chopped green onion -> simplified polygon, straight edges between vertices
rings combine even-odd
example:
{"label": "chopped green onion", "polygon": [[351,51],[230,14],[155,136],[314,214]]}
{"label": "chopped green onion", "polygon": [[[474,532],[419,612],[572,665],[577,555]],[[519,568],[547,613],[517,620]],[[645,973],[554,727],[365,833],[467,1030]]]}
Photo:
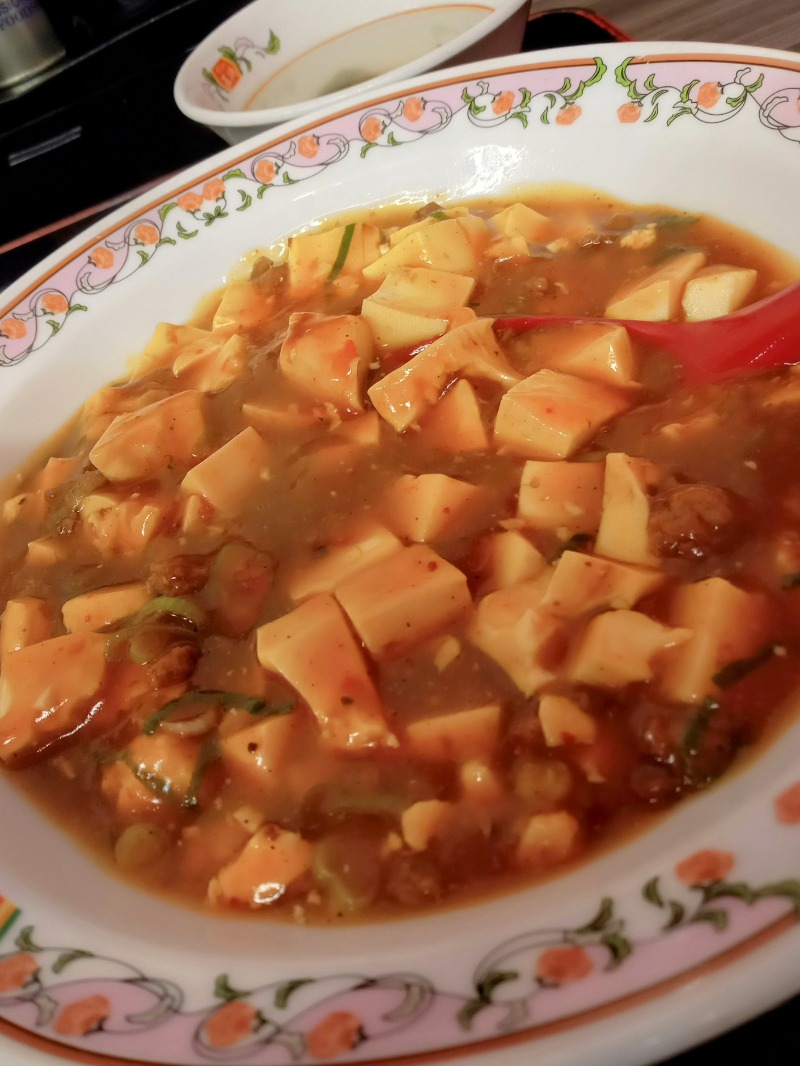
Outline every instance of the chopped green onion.
{"label": "chopped green onion", "polygon": [[687,214],[670,214],[656,217],[653,221],[654,225],[659,228],[672,228],[696,224],[699,220],[698,216]]}
{"label": "chopped green onion", "polygon": [[203,740],[196,764],[193,770],[185,797],[182,802],[182,806],[192,808],[197,806],[199,793],[207,767],[219,758],[219,747],[215,739],[207,737]]}
{"label": "chopped green onion", "polygon": [[579,552],[588,549],[594,539],[590,533],[576,532],[566,541],[559,547],[552,561],[554,561],[567,551]]}
{"label": "chopped green onion", "polygon": [[169,781],[160,775],[146,769],[141,763],[135,763],[127,751],[123,756],[123,760],[138,781],[154,794],[166,798],[171,798],[171,785]]}
{"label": "chopped green onion", "polygon": [[712,720],[720,709],[721,705],[718,700],[711,697],[706,697],[696,712],[689,721],[685,731],[682,743],[682,749],[685,759],[691,759],[697,755],[708,731]]}
{"label": "chopped green onion", "polygon": [[145,665],[159,659],[177,639],[182,638],[182,643],[187,643],[187,631],[173,627],[156,625],[139,628],[131,635],[128,648],[130,661],[138,665]]}
{"label": "chopped green onion", "polygon": [[206,621],[206,615],[202,608],[193,601],[184,597],[166,596],[156,597],[143,606],[134,617],[132,623],[135,626],[155,615],[162,614],[169,614],[185,619],[198,628],[202,627]]}
{"label": "chopped green onion", "polygon": [[348,255],[355,229],[355,224],[351,223],[345,226],[337,256],[326,281],[332,282],[341,273]]}
{"label": "chopped green onion", "polygon": [[376,897],[380,884],[380,856],[374,841],[360,838],[356,834],[342,833],[325,837],[316,845],[312,866],[312,872],[315,879],[328,896],[336,909],[352,913],[364,910]]}
{"label": "chopped green onion", "polygon": [[775,647],[774,643],[768,643],[752,656],[733,661],[727,664],[712,677],[712,681],[721,689],[729,688],[772,658],[775,653]]}
{"label": "chopped green onion", "polygon": [[344,783],[326,782],[315,787],[309,794],[308,798],[312,801],[318,803],[318,809],[325,817],[337,819],[347,815],[359,815],[397,816],[409,806],[409,799],[402,794],[376,789],[366,789]]}
{"label": "chopped green onion", "polygon": [[185,643],[194,636],[195,630],[188,630],[177,625],[160,624],[156,623],[146,626],[127,626],[108,634],[106,640],[106,660],[111,661],[119,661],[126,657],[135,663],[143,665],[154,660],[164,653],[170,643],[177,642]]}
{"label": "chopped green onion", "polygon": [[147,717],[143,723],[142,730],[147,735],[153,735],[161,723],[168,719],[176,712],[195,703],[210,703],[243,710],[252,715],[262,717],[278,716],[289,713],[293,708],[293,704],[288,702],[271,704],[260,698],[241,693],[216,690],[197,690],[189,691],[167,703]]}

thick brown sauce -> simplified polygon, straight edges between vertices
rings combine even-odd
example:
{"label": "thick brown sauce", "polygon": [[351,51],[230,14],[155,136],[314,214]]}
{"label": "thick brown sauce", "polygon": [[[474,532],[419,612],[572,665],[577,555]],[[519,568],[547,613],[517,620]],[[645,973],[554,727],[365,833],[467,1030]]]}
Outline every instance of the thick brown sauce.
{"label": "thick brown sauce", "polygon": [[[639,404],[604,428],[572,459],[618,451],[651,460],[676,482],[722,489],[734,512],[725,519],[725,536],[692,550],[665,550],[659,560],[671,583],[636,606],[654,618],[664,618],[671,584],[719,576],[767,597],[767,641],[780,650],[725,689],[689,765],[685,741],[698,707],[666,705],[646,684],[631,684],[621,691],[585,686],[580,697],[602,728],[591,753],[604,781],[588,777],[581,745],[546,748],[536,716],[537,696],[526,698],[502,669],[467,638],[465,620],[449,627],[461,650],[445,668],[435,665],[429,642],[402,656],[370,664],[390,723],[401,738],[408,723],[444,712],[496,701],[503,706],[503,730],[490,762],[504,792],[489,835],[469,818],[420,853],[403,847],[386,861],[386,836],[398,834],[398,807],[418,799],[457,799],[459,766],[406,756],[404,750],[323,755],[314,721],[300,700],[292,713],[297,722],[287,758],[297,767],[286,786],[266,792],[224,777],[213,759],[204,775],[198,807],[188,811],[156,794],[151,818],[160,845],[144,866],[126,873],[149,889],[203,906],[210,877],[244,845],[250,833],[232,821],[232,812],[256,806],[262,818],[318,841],[332,834],[362,872],[367,902],[349,911],[307,878],[283,897],[288,906],[262,907],[260,912],[324,922],[347,917],[391,918],[437,905],[471,902],[554,874],[547,862],[521,871],[511,858],[514,825],[530,814],[566,806],[581,823],[582,845],[555,868],[558,873],[639,831],[680,798],[715,781],[781,726],[776,710],[800,684],[800,592],[788,587],[800,565],[800,493],[794,460],[798,452],[797,402],[764,410],[764,401],[799,379],[786,370],[687,392],[674,368],[658,353],[642,352],[639,379],[645,384]],[[380,446],[320,468],[315,459],[330,441],[330,428],[283,430],[270,437],[271,475],[227,533],[277,560],[274,583],[256,622],[261,625],[292,610],[285,576],[316,559],[400,474],[437,471],[487,488],[487,506],[480,517],[434,547],[440,555],[468,573],[473,594],[480,587],[478,537],[515,517],[521,460],[506,454],[432,452],[412,429],[401,434],[382,424]],[[471,305],[479,316],[537,313],[599,315],[623,281],[685,249],[703,248],[710,261],[757,268],[753,301],[786,283],[792,269],[774,250],[712,219],[693,220],[658,208],[632,208],[588,197],[577,201],[531,197],[529,201],[571,237],[569,247],[528,260],[510,259],[485,266]],[[213,553],[220,544],[202,531],[185,535],[177,547],[166,526],[145,555],[99,553],[66,524],[61,534],[70,551],[66,560],[44,568],[24,564],[25,546],[41,532],[23,520],[3,529],[0,601],[27,596],[47,601],[57,630],[63,600],[94,588],[145,579],[153,560]],[[69,746],[11,775],[33,799],[105,863],[126,824],[148,820],[119,815],[100,784],[105,769],[140,731],[141,713],[101,734]],[[344,294],[322,289],[304,306],[288,305],[247,338],[248,365],[241,377],[212,399],[210,438],[220,444],[248,426],[242,404],[308,404],[282,376],[275,359],[289,310],[312,309],[329,314],[354,313],[372,286]],[[192,688],[250,692],[254,683],[253,636],[207,633]],[[534,373],[545,341],[528,337],[508,342],[505,353],[521,373]],[[640,250],[620,248],[619,235],[660,217],[655,244]],[[711,415],[715,427],[700,440],[664,435],[660,428]],[[79,421],[52,442],[53,455],[86,454]],[[476,382],[485,423],[491,423],[501,395],[499,386]],[[257,694],[277,701],[294,695],[282,681],[259,675]],[[532,541],[550,561],[564,548],[556,536],[529,531]],[[183,469],[159,474],[158,492],[177,498]],[[410,209],[391,209],[372,218],[384,229],[407,218]],[[149,381],[152,388],[176,388],[170,370],[161,370]],[[346,814],[336,813],[336,793],[362,797]],[[223,734],[250,722],[235,710],[224,718]],[[370,383],[399,361],[386,352]],[[311,785],[308,796],[290,782],[306,770]],[[51,510],[64,506],[64,489],[54,491]],[[192,825],[204,836],[202,846],[191,845]],[[672,537],[655,523],[653,537]],[[150,483],[129,488],[148,494]],[[590,551],[590,539],[572,546]]]}

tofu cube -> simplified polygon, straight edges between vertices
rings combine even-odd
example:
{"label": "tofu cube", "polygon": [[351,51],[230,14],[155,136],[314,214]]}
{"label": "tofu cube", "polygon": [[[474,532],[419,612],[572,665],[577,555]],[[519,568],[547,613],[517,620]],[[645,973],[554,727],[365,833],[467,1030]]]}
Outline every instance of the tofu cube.
{"label": "tofu cube", "polygon": [[255,429],[247,427],[188,472],[181,483],[181,490],[186,496],[199,495],[212,505],[217,513],[225,519],[237,516],[246,502],[258,485],[269,476],[269,450],[266,443]]}
{"label": "tofu cube", "polygon": [[706,266],[687,282],[683,294],[681,303],[686,321],[696,321],[709,319],[725,315],[735,311],[743,306],[755,285],[758,277],[756,269],[727,265]]}
{"label": "tofu cube", "polygon": [[588,624],[571,655],[567,670],[570,679],[580,683],[602,687],[619,688],[634,682],[647,682],[652,681],[667,652],[689,641],[693,634],[690,628],[667,626],[639,612],[627,610],[612,610],[597,615]]}
{"label": "tofu cube", "polygon": [[581,838],[580,826],[573,814],[562,810],[531,815],[522,827],[515,850],[515,858],[517,865],[526,868],[544,868],[555,865],[567,860],[579,850]]}
{"label": "tofu cube", "polygon": [[676,589],[669,607],[669,620],[673,625],[691,628],[694,637],[673,654],[660,680],[660,690],[667,699],[696,704],[720,691],[713,679],[722,668],[738,660],[752,656],[764,646],[768,635],[766,602],[759,593],[745,591],[724,578],[712,577]]}
{"label": "tofu cube", "polygon": [[341,609],[331,595],[321,593],[306,600],[291,612],[258,628],[256,645],[259,662],[269,672],[282,676],[308,704],[317,721],[322,739],[333,749],[345,750],[384,746],[395,747],[398,742],[389,729],[377,691],[368,673],[364,657]]}
{"label": "tofu cube", "polygon": [[387,524],[399,537],[416,542],[428,542],[446,540],[462,535],[479,513],[487,495],[483,488],[441,473],[428,473],[417,476],[409,474],[401,475],[390,487],[384,496],[382,508]]}
{"label": "tofu cube", "polygon": [[21,648],[3,656],[0,678],[0,760],[11,766],[22,753],[44,747],[58,738],[68,736],[80,729],[103,683],[106,667],[106,640],[101,634],[80,633],[50,638]]}
{"label": "tofu cube", "polygon": [[425,545],[412,545],[355,575],[338,586],[336,596],[369,651],[379,659],[396,656],[442,631],[469,611],[471,603],[465,574]]}
{"label": "tofu cube", "polygon": [[365,268],[380,257],[380,233],[376,227],[367,223],[356,223],[349,226],[343,225],[319,232],[304,233],[293,237],[289,240],[287,263],[290,288],[295,292],[301,294],[312,290],[328,280],[335,266],[339,266],[338,277],[354,276],[358,277]]}
{"label": "tofu cube", "polygon": [[544,366],[612,386],[625,387],[636,386],[637,360],[628,332],[624,327],[614,324],[584,323],[557,330],[549,330],[541,335],[540,346]]}
{"label": "tofu cube", "polygon": [[34,597],[24,596],[8,600],[0,622],[0,660],[10,653],[47,639],[53,635],[53,628],[46,600]]}
{"label": "tofu cube", "polygon": [[524,534],[512,530],[488,534],[482,541],[479,547],[477,568],[481,577],[481,589],[483,593],[511,586],[537,578],[547,569],[547,563],[544,557]]}
{"label": "tofu cube", "polygon": [[530,460],[525,463],[521,477],[518,500],[518,517],[533,528],[555,531],[563,540],[576,533],[594,534],[598,528],[602,505],[605,470],[605,461],[575,462],[558,462]]}
{"label": "tofu cube", "polygon": [[214,333],[246,332],[260,328],[267,324],[275,311],[275,297],[265,292],[258,284],[247,279],[231,281],[223,291],[221,299],[213,318],[212,329]]}
{"label": "tofu cube", "polygon": [[87,539],[104,555],[124,554],[137,555],[143,551],[158,532],[166,513],[164,503],[156,497],[148,499],[143,495],[136,499],[128,499],[121,494],[105,493],[91,493],[84,498],[80,507],[80,514]]}
{"label": "tofu cube", "polygon": [[629,400],[618,390],[555,370],[541,369],[510,388],[501,399],[495,422],[494,436],[497,446],[529,458],[544,459],[563,459],[572,455],[593,437],[602,426],[621,413],[629,406]]}
{"label": "tofu cube", "polygon": [[650,490],[658,487],[661,477],[660,469],[648,461],[621,453],[609,453],[606,457],[602,509],[595,547],[595,552],[621,561],[651,566],[657,563],[657,558],[650,546],[649,526],[650,510]]}
{"label": "tofu cube", "polygon": [[98,589],[81,594],[66,601],[62,608],[62,616],[65,627],[71,633],[101,630],[125,618],[136,614],[151,598],[145,582],[132,582]]}
{"label": "tofu cube", "polygon": [[226,773],[256,794],[267,793],[280,789],[285,783],[281,774],[287,753],[296,729],[296,718],[292,713],[264,719],[219,739],[220,758]]}
{"label": "tofu cube", "polygon": [[242,337],[237,334],[227,337],[211,334],[214,344],[193,346],[188,346],[179,353],[173,363],[173,373],[185,387],[207,393],[221,392],[241,375],[246,365],[246,350]]}
{"label": "tofu cube", "polygon": [[532,208],[522,203],[514,203],[489,218],[496,231],[509,237],[519,236],[523,238],[526,244],[545,243],[550,237],[553,225],[551,219]]}
{"label": "tofu cube", "polygon": [[90,451],[89,457],[94,466],[111,481],[131,481],[147,479],[171,464],[189,466],[195,457],[206,429],[205,396],[195,389],[176,393],[133,412],[117,416]]}
{"label": "tofu cube", "polygon": [[562,620],[541,607],[543,585],[540,580],[489,593],[479,603],[469,624],[467,633],[470,640],[501,667],[524,694],[529,697],[556,676],[555,668],[566,646],[566,636]]}
{"label": "tofu cube", "polygon": [[455,382],[434,405],[429,408],[419,419],[419,438],[429,449],[457,453],[488,450],[489,442],[487,430],[482,417],[480,405],[474,387],[464,378]]}
{"label": "tofu cube", "polygon": [[484,761],[490,761],[498,740],[502,707],[498,702],[417,720],[406,728],[406,738],[409,749],[413,756],[433,761],[451,761],[459,764],[474,758],[480,758]]}
{"label": "tofu cube", "polygon": [[46,492],[61,485],[69,478],[78,471],[79,460],[75,455],[70,457],[50,457],[44,467],[36,477],[33,483],[36,490]]}
{"label": "tofu cube", "polygon": [[666,575],[659,569],[642,567],[568,550],[562,553],[555,565],[552,577],[542,600],[543,605],[556,614],[571,617],[608,609],[627,609],[633,607],[639,599],[660,587],[666,580]]}
{"label": "tofu cube", "polygon": [[434,838],[447,830],[458,814],[458,806],[450,801],[432,799],[415,802],[401,814],[401,826],[403,838],[408,847],[415,851],[424,851]]}
{"label": "tofu cube", "polygon": [[321,592],[333,593],[341,583],[365,569],[388,558],[402,549],[403,545],[399,538],[379,523],[368,522],[360,524],[339,541],[329,546],[322,557],[298,569],[288,576],[287,591],[295,602]]}
{"label": "tofu cube", "polygon": [[269,905],[283,898],[294,882],[311,868],[314,846],[297,833],[271,825],[260,827],[253,835],[238,856],[221,868],[209,884],[208,895],[211,902],[247,906],[253,909]]}
{"label": "tofu cube", "polygon": [[547,747],[556,747],[572,744],[592,744],[596,740],[598,731],[595,719],[574,701],[568,697],[555,694],[543,694],[539,700],[538,716]]}
{"label": "tofu cube", "polygon": [[397,267],[406,266],[425,266],[438,270],[469,276],[477,272],[481,254],[489,238],[489,231],[485,222],[477,216],[466,215],[458,218],[449,218],[412,230],[379,258],[364,268],[363,273],[368,280],[381,280]]}
{"label": "tofu cube", "polygon": [[605,310],[605,317],[646,321],[665,321],[675,318],[680,311],[683,291],[687,281],[704,266],[706,258],[703,252],[686,252],[671,257],[662,265],[624,285],[611,299]]}
{"label": "tofu cube", "polygon": [[454,309],[465,305],[475,285],[474,278],[424,267],[397,267],[386,275],[378,289],[362,303],[362,315],[369,323],[376,343],[381,347],[394,348],[412,346],[444,333],[448,327],[450,315]]}
{"label": "tofu cube", "polygon": [[362,390],[373,354],[373,342],[371,330],[365,319],[352,315],[330,316],[308,312],[298,312],[290,316],[288,333],[280,351],[279,366],[287,379],[317,400],[330,403],[342,410],[360,411],[364,409]]}
{"label": "tofu cube", "polygon": [[399,432],[416,422],[426,410],[438,402],[446,385],[457,375],[487,379],[507,387],[520,380],[520,376],[508,363],[496,340],[491,319],[475,319],[453,328],[398,368],[386,375],[370,387],[368,395],[378,413]]}

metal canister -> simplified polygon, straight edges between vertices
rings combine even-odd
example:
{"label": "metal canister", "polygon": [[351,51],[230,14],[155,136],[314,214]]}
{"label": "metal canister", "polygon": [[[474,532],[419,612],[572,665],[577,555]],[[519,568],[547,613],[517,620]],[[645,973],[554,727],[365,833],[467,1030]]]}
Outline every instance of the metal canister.
{"label": "metal canister", "polygon": [[0,88],[15,84],[40,72],[64,56],[65,50],[55,33],[49,19],[36,0],[0,0]]}

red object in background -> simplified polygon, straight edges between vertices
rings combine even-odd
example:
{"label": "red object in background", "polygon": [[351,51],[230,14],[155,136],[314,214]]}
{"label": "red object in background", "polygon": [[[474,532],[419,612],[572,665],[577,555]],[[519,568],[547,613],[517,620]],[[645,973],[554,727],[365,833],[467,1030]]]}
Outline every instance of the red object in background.
{"label": "red object in background", "polygon": [[523,41],[523,51],[575,45],[620,41],[629,41],[633,39],[621,29],[594,11],[583,8],[562,8],[539,12],[534,12],[530,14]]}

